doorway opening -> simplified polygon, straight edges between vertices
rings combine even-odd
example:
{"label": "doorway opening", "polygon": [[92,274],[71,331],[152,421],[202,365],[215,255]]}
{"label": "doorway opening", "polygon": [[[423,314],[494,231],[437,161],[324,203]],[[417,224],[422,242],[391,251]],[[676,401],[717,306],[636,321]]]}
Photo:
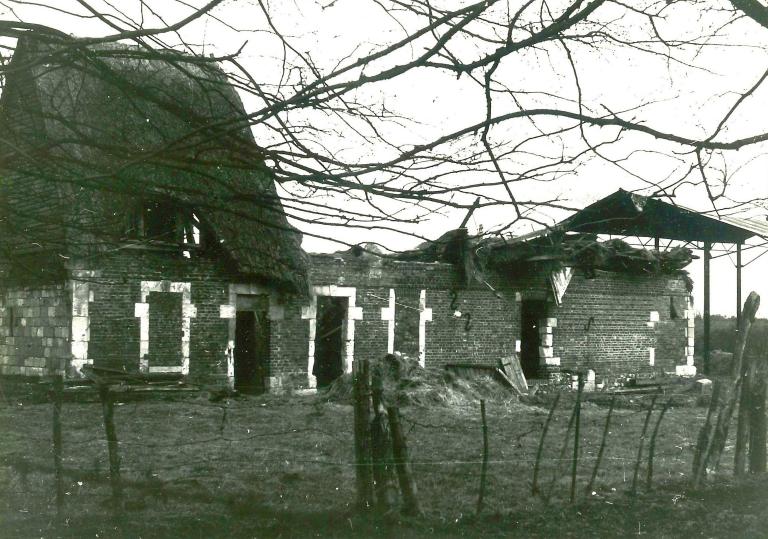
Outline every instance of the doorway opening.
{"label": "doorway opening", "polygon": [[262,393],[268,388],[266,383],[269,373],[268,365],[269,359],[269,338],[270,328],[268,316],[269,298],[265,295],[251,295],[243,296],[238,294],[235,329],[234,370],[234,385],[236,390],[248,393]]}
{"label": "doorway opening", "polygon": [[539,370],[539,348],[541,345],[541,327],[547,315],[547,305],[545,301],[537,300],[524,300],[521,304],[521,347],[520,354],[521,366],[526,379],[537,378]]}
{"label": "doorway opening", "polygon": [[318,388],[326,387],[344,373],[343,358],[344,335],[346,332],[346,325],[348,301],[348,297],[317,296],[317,303],[315,347],[313,374],[316,378]]}

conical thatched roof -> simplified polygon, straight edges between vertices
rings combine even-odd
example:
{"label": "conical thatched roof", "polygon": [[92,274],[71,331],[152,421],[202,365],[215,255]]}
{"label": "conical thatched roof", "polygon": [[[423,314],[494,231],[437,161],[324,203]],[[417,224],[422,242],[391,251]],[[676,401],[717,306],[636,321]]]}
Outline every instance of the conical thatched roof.
{"label": "conical thatched roof", "polygon": [[83,47],[74,42],[53,44],[22,38],[17,45],[0,103],[0,171],[3,196],[0,207],[5,228],[5,249],[51,251],[61,259],[70,256],[97,256],[125,238],[127,208],[141,199],[162,200],[193,210],[220,254],[230,257],[239,273],[296,291],[306,291],[306,259],[300,247],[301,236],[287,221],[274,183],[245,120],[245,112],[238,95],[217,64],[203,58],[153,51],[117,44]]}

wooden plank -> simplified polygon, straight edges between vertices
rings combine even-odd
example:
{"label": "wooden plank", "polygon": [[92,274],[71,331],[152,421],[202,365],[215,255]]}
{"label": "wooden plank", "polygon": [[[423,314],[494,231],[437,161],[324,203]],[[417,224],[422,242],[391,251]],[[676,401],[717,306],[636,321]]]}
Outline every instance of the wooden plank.
{"label": "wooden plank", "polygon": [[528,392],[528,385],[522,369],[518,354],[513,355],[500,359],[502,370],[512,382],[514,386],[519,392],[524,393]]}

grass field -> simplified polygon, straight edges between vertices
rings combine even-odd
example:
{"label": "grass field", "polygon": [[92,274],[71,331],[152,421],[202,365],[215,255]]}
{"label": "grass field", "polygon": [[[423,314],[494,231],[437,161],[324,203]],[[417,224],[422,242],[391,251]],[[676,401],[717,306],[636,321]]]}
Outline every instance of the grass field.
{"label": "grass field", "polygon": [[[660,428],[655,457],[653,491],[646,492],[646,464],[642,464],[637,496],[628,496],[648,397],[625,398],[614,414],[601,471],[593,491],[585,492],[598,448],[607,408],[590,402],[583,405],[577,503],[569,504],[571,448],[560,458],[573,396],[564,396],[549,432],[541,466],[540,484],[549,501],[531,497],[531,479],[540,435],[547,412],[546,406],[498,400],[488,403],[489,471],[484,511],[475,517],[482,450],[479,404],[470,402],[455,406],[412,406],[401,409],[425,518],[414,521],[354,513],[354,465],[351,406],[329,402],[318,396],[243,398],[214,403],[199,395],[118,403],[115,412],[125,488],[125,511],[117,516],[110,511],[107,454],[99,402],[64,402],[62,413],[66,494],[63,518],[56,519],[51,435],[51,404],[8,397],[0,407],[0,537],[306,537],[427,536],[616,537],[632,535],[655,537],[768,537],[768,516],[763,501],[768,491],[761,478],[734,485],[719,479],[697,493],[686,488],[695,439],[707,409],[691,406],[670,408]],[[727,477],[732,453],[729,447],[722,476]]]}

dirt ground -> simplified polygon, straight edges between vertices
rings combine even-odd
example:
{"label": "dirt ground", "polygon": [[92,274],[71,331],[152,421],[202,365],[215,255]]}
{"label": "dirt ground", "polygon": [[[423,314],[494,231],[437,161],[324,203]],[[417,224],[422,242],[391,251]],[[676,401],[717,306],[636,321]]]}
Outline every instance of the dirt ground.
{"label": "dirt ground", "polygon": [[[408,520],[393,515],[377,516],[353,512],[355,475],[351,406],[327,401],[320,396],[250,397],[212,402],[203,394],[118,402],[115,412],[126,504],[122,514],[112,514],[101,405],[97,402],[64,402],[62,412],[65,502],[62,516],[56,517],[51,432],[52,404],[17,398],[7,393],[0,411],[0,537],[364,537],[368,536],[527,537],[624,537],[632,534],[653,537],[768,537],[768,515],[763,502],[768,492],[765,480],[755,479],[738,484],[727,483],[732,447],[728,448],[721,475],[698,492],[686,488],[696,436],[707,409],[693,406],[671,407],[661,424],[655,450],[652,490],[647,490],[646,444],[635,497],[630,494],[648,397],[626,397],[614,414],[600,471],[592,491],[584,490],[592,473],[607,412],[606,406],[587,402],[582,408],[577,503],[569,504],[572,445],[562,450],[573,397],[563,397],[547,436],[539,481],[545,499],[531,496],[532,469],[548,407],[498,399],[488,403],[489,459],[487,488],[482,515],[475,516],[480,480],[482,440],[479,404],[403,407],[402,414],[425,518]],[[650,423],[652,431],[659,414],[656,410]]]}

